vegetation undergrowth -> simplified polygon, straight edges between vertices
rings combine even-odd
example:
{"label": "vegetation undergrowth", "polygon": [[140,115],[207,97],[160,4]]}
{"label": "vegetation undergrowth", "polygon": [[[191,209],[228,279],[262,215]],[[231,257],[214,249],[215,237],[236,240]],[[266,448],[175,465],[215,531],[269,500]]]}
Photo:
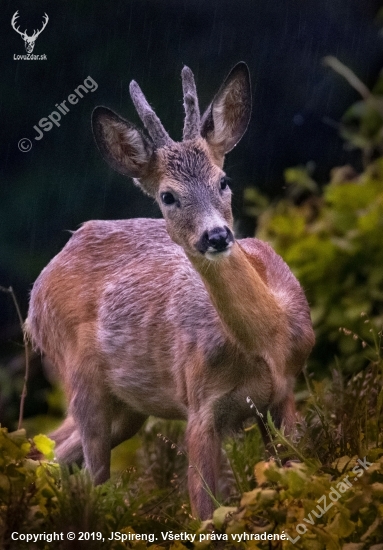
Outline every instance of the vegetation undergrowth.
{"label": "vegetation undergrowth", "polygon": [[[63,533],[63,540],[37,540],[32,547],[37,549],[98,548],[259,548],[340,549],[350,550],[379,549],[383,536],[383,436],[381,428],[383,417],[383,360],[378,348],[374,360],[370,361],[357,374],[347,375],[339,367],[333,370],[332,377],[317,382],[307,375],[307,397],[301,410],[296,435],[290,439],[274,427],[271,417],[264,419],[273,438],[275,455],[265,462],[259,431],[253,424],[238,437],[227,441],[224,447],[234,475],[225,478],[230,485],[231,495],[216,510],[212,519],[201,524],[190,515],[186,487],[186,458],[182,446],[183,424],[151,422],[142,432],[143,445],[139,452],[141,468],[126,470],[102,486],[94,487],[86,472],[75,467],[71,470],[60,467],[53,461],[54,445],[46,436],[36,436],[29,441],[23,429],[9,434],[5,428],[0,429],[0,547],[6,550],[31,548],[31,543],[12,539],[12,533],[37,534]],[[95,539],[74,543],[65,539],[68,533],[94,533]],[[39,462],[27,457],[33,446],[45,455],[46,460]],[[170,533],[182,537],[195,535],[194,541],[168,539]],[[132,540],[107,540],[116,532],[124,534]],[[284,467],[277,464],[286,457],[301,459]],[[261,538],[275,533],[284,538],[272,542]],[[135,534],[147,536],[148,540],[131,539]]]}

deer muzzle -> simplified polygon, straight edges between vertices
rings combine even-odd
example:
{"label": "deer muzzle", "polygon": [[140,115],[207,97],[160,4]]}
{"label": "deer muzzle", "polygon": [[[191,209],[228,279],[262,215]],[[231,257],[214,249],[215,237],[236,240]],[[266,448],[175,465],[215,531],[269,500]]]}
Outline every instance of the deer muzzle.
{"label": "deer muzzle", "polygon": [[224,256],[228,255],[230,249],[234,242],[234,237],[232,231],[226,226],[222,227],[216,227],[210,230],[205,231],[197,244],[198,251],[203,254],[209,259],[214,259],[219,256]]}

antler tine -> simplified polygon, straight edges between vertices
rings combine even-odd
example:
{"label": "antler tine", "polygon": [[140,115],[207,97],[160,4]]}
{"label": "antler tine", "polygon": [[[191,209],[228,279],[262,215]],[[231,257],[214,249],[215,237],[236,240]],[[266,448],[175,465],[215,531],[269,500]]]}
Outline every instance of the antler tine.
{"label": "antler tine", "polygon": [[18,13],[18,9],[14,14],[12,18],[11,23],[11,24],[13,28],[16,23],[16,21],[19,16]]}
{"label": "antler tine", "polygon": [[194,76],[190,68],[185,65],[181,72],[183,89],[185,116],[183,135],[183,140],[193,139],[200,136],[200,114],[197,94]]}
{"label": "antler tine", "polygon": [[36,31],[34,31],[34,33],[33,37],[35,36],[35,32],[37,32],[36,37],[44,30],[49,20],[48,14],[44,13],[43,24],[42,28],[40,30]]}
{"label": "antler tine", "polygon": [[161,147],[169,145],[173,142],[164,128],[160,120],[148,103],[138,84],[133,80],[130,84],[129,88],[131,97],[137,112],[144,125],[153,141],[155,146]]}
{"label": "antler tine", "polygon": [[21,32],[19,29],[19,27],[16,27],[16,20],[17,20],[19,16],[18,11],[18,9],[14,14],[11,21],[11,25],[14,30],[21,35],[25,35],[25,33]]}

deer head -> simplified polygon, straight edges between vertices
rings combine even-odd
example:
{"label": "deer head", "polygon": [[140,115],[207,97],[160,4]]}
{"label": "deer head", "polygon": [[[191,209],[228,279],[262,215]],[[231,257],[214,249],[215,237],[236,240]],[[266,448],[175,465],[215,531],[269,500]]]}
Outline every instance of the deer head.
{"label": "deer head", "polygon": [[168,232],[173,241],[182,246],[189,256],[202,256],[209,260],[221,258],[229,254],[234,241],[231,205],[231,194],[223,168],[224,155],[239,142],[247,127],[251,111],[251,96],[249,72],[245,63],[241,62],[233,68],[201,118],[193,73],[186,66],[182,71],[185,117],[182,142],[175,142],[171,139],[135,81],[130,83],[130,94],[138,114],[146,129],[145,133],[107,108],[98,106],[94,111],[92,119],[93,129],[97,145],[107,162],[117,171],[133,178],[143,191],[156,199],[166,221]]}
{"label": "deer head", "polygon": [[32,36],[27,35],[27,28],[24,32],[20,32],[19,27],[16,27],[16,21],[19,16],[17,10],[12,18],[11,23],[13,29],[21,36],[24,41],[27,53],[32,53],[34,48],[35,44],[37,38],[45,28],[49,20],[49,19],[46,13],[44,15],[42,28],[38,31],[34,30]]}

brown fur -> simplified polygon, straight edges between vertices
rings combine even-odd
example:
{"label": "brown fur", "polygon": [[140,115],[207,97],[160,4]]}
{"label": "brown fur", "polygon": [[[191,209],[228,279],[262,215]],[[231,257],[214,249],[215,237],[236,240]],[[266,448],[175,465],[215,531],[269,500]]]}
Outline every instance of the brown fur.
{"label": "brown fur", "polygon": [[[91,221],[83,225],[43,271],[33,287],[27,325],[35,344],[53,362],[64,385],[69,405],[67,421],[52,436],[56,442],[57,459],[66,463],[82,461],[82,456],[96,483],[101,483],[109,477],[110,448],[135,434],[149,415],[187,420],[187,443],[189,459],[189,491],[193,511],[204,519],[212,515],[213,504],[204,487],[205,482],[215,493],[220,460],[220,441],[224,434],[238,428],[241,422],[253,414],[245,399],[249,395],[261,412],[271,411],[278,426],[282,423],[291,431],[295,414],[293,391],[295,376],[303,367],[314,341],[308,306],[301,287],[280,257],[266,244],[256,239],[235,240],[223,253],[201,252],[199,246],[202,237],[218,227],[232,231],[231,194],[228,188],[221,189],[223,155],[244,132],[250,111],[244,106],[232,107],[233,101],[249,103],[245,69],[236,67],[231,73],[210,107],[202,119],[201,137],[156,148],[132,125],[103,108],[94,113],[94,128],[100,150],[114,167],[137,178],[136,183],[156,198],[166,220]],[[164,193],[172,193],[175,202],[167,205],[162,198]],[[198,117],[194,107],[190,117],[194,126]],[[219,140],[214,133],[215,126],[219,128]],[[139,155],[140,166],[133,162]]]}

